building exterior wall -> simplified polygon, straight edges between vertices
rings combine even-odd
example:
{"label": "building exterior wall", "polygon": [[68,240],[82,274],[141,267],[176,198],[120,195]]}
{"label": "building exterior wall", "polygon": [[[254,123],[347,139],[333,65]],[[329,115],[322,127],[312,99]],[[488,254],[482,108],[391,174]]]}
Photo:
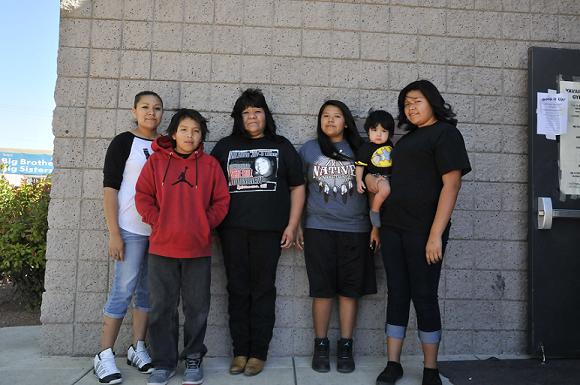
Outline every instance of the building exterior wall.
{"label": "building exterior wall", "polygon": [[[148,88],[161,94],[167,110],[191,106],[210,118],[208,148],[231,130],[230,111],[240,90],[252,85],[264,90],[281,132],[297,146],[314,137],[318,108],[328,97],[343,100],[359,118],[364,118],[369,108],[385,108],[395,114],[398,91],[409,82],[422,77],[433,81],[456,110],[474,170],[464,178],[455,213],[439,289],[444,329],[441,353],[520,353],[526,351],[527,283],[526,241],[527,179],[527,50],[530,45],[580,49],[580,2],[573,0],[373,0],[331,1],[267,0],[109,0],[79,1],[79,8],[61,12],[56,103],[53,122],[55,167],[49,217],[46,280],[42,309],[42,347],[47,354],[91,355],[98,349],[103,307],[113,270],[106,252],[107,235],[102,208],[102,167],[106,148],[114,135],[133,127],[129,111],[134,94]],[[310,355],[313,335],[308,285],[302,253],[291,251],[282,253],[277,279],[278,295],[276,325],[270,351],[272,355]],[[354,343],[358,355],[384,355],[385,276],[381,260],[376,258],[379,293],[362,299]],[[225,278],[219,247],[216,243],[212,271],[212,303],[206,340],[210,355],[230,355]],[[122,353],[130,341],[130,316],[126,318],[116,349]],[[419,352],[413,319],[405,348],[407,354]],[[337,315],[333,315],[331,337],[337,336]],[[162,128],[166,126],[173,111],[166,111]]]}

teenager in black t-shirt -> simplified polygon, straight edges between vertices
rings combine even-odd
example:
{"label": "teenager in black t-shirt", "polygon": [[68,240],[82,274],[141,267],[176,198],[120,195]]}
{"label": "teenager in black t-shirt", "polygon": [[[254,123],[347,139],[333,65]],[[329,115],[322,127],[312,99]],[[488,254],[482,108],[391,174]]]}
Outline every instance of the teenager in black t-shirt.
{"label": "teenager in black t-shirt", "polygon": [[218,142],[211,153],[220,163],[226,177],[231,198],[229,212],[219,229],[227,279],[229,324],[233,345],[234,358],[229,368],[230,374],[256,375],[262,371],[266,359],[275,321],[275,306],[276,294],[275,281],[277,265],[282,249],[293,246],[305,198],[304,177],[300,157],[291,143],[284,137],[276,134],[276,125],[261,90],[248,89],[237,99],[231,115],[235,119],[232,133]]}
{"label": "teenager in black t-shirt", "polygon": [[399,140],[392,153],[393,165],[391,179],[392,193],[385,202],[382,214],[381,243],[383,247],[383,260],[387,276],[388,295],[386,327],[388,359],[387,366],[377,379],[377,385],[392,384],[403,375],[400,358],[408,320],[411,299],[416,309],[418,329],[424,355],[423,385],[436,385],[441,383],[437,368],[438,349],[441,336],[441,320],[437,296],[442,260],[449,233],[451,216],[461,184],[461,177],[471,170],[463,138],[456,126],[455,114],[432,83],[425,80],[419,80],[408,85],[400,92],[398,100],[399,116],[399,127],[405,127],[410,131]]}

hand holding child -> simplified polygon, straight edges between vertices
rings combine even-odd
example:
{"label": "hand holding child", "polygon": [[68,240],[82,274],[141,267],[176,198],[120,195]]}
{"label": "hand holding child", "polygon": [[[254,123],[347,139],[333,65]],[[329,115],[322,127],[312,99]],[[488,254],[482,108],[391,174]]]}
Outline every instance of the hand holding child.
{"label": "hand holding child", "polygon": [[366,187],[366,186],[362,180],[357,180],[357,192],[360,194],[364,194],[367,188]]}

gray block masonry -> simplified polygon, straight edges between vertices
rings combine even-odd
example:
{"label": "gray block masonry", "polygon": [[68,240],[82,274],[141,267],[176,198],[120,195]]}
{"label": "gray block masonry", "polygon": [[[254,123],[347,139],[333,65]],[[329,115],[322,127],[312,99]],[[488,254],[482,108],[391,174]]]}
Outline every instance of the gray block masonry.
{"label": "gray block masonry", "polygon": [[[444,325],[442,354],[493,354],[525,352],[527,291],[526,253],[527,123],[527,48],[534,46],[580,49],[580,2],[572,0],[359,0],[313,1],[287,0],[92,0],[67,1],[68,8],[61,11],[56,107],[53,120],[55,169],[51,197],[47,243],[46,291],[42,303],[42,348],[48,354],[91,355],[98,350],[103,306],[112,276],[112,263],[106,255],[107,234],[102,209],[102,168],[105,151],[112,137],[134,126],[129,112],[134,94],[148,88],[161,94],[167,110],[161,127],[166,128],[172,110],[181,107],[196,108],[210,119],[207,149],[231,130],[230,110],[241,89],[257,86],[264,91],[281,132],[297,146],[315,137],[316,115],[325,98],[342,99],[361,120],[370,108],[384,108],[396,115],[397,92],[409,82],[421,78],[433,80],[456,111],[474,170],[466,176],[453,217],[453,229],[445,258],[439,293]],[[277,319],[270,353],[275,356],[311,354],[313,334],[303,254],[295,251],[283,252],[277,278],[278,294]],[[355,337],[356,355],[385,355],[384,317],[386,301],[386,284],[381,260],[375,258],[380,293],[362,299]],[[206,341],[212,356],[231,355],[227,318],[226,281],[218,242],[214,247],[211,313]],[[130,338],[130,314],[124,324],[115,350],[125,352]],[[405,353],[419,353],[414,316]],[[338,337],[335,313],[330,337]]]}

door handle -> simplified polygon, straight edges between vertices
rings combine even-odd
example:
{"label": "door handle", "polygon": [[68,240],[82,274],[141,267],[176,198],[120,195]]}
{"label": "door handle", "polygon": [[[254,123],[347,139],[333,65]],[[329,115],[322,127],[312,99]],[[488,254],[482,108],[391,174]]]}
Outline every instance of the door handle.
{"label": "door handle", "polygon": [[580,218],[580,210],[568,209],[553,209],[552,205],[552,201],[550,197],[538,197],[538,212],[537,216],[538,222],[538,230],[548,230],[552,228],[552,224],[553,218]]}

